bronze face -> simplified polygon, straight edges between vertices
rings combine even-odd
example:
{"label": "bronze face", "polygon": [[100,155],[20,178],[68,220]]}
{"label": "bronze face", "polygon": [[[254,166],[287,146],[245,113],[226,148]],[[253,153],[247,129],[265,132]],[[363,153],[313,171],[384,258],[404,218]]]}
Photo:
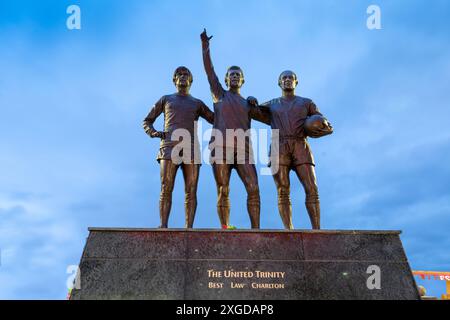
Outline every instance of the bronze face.
{"label": "bronze face", "polygon": [[283,91],[291,91],[295,90],[295,89],[298,84],[298,80],[296,74],[293,72],[288,70],[283,72],[282,72],[279,77],[278,83],[280,87]]}
{"label": "bronze face", "polygon": [[185,67],[180,67],[176,69],[174,74],[173,81],[177,89],[186,89],[190,88],[191,85],[193,80],[190,70]]}
{"label": "bronze face", "polygon": [[225,79],[226,85],[231,89],[240,89],[245,82],[244,77],[242,70],[238,67],[230,67],[227,72]]}

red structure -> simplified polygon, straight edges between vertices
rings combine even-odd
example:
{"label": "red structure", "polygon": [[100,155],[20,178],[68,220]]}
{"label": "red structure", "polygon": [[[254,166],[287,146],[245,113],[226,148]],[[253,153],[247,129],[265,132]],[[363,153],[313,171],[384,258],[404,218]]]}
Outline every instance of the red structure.
{"label": "red structure", "polygon": [[423,280],[433,280],[446,281],[446,294],[442,294],[442,300],[450,300],[450,272],[429,271],[413,271],[414,276],[418,276]]}

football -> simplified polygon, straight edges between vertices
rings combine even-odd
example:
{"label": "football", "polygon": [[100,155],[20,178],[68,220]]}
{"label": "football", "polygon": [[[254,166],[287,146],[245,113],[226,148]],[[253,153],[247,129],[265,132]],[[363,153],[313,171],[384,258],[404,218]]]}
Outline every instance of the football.
{"label": "football", "polygon": [[333,130],[327,119],[320,115],[312,115],[305,120],[304,127],[305,132],[307,136],[313,137],[315,138],[327,135],[332,133],[334,131]]}

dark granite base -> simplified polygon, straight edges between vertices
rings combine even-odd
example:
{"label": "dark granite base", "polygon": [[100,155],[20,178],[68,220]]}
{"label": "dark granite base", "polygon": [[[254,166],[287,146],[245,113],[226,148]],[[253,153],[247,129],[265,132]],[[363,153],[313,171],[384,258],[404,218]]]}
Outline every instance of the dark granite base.
{"label": "dark granite base", "polygon": [[[248,300],[269,299],[419,299],[419,294],[397,231],[285,231],[263,230],[259,231],[243,230],[225,231],[221,230],[147,229],[109,229],[91,228],[80,264],[81,288],[73,290],[71,299],[182,299],[186,300],[209,299],[225,300],[230,299],[243,299]],[[373,264],[381,268],[381,288],[370,290],[367,286],[367,268]]]}

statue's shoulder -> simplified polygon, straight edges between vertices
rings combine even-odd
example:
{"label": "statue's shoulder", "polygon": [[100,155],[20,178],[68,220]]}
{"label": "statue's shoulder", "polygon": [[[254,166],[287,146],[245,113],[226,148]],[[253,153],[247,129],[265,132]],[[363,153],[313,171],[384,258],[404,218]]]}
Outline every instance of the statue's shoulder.
{"label": "statue's shoulder", "polygon": [[173,94],[167,94],[169,95],[165,95],[161,96],[161,98],[159,100],[160,103],[165,104],[168,100]]}
{"label": "statue's shoulder", "polygon": [[202,100],[191,95],[190,96],[190,100],[191,98],[194,102],[199,103],[203,103],[203,101]]}
{"label": "statue's shoulder", "polygon": [[164,108],[165,104],[167,103],[167,99],[168,95],[164,95],[159,98],[159,99],[155,104],[156,107],[160,107]]}
{"label": "statue's shoulder", "polygon": [[177,97],[177,93],[173,93],[171,94],[163,95],[161,99],[166,101]]}
{"label": "statue's shoulder", "polygon": [[306,105],[308,105],[312,103],[313,102],[312,99],[306,97],[296,96],[297,101],[298,99],[299,104]]}
{"label": "statue's shoulder", "polygon": [[281,97],[276,97],[278,98],[274,98],[265,103],[264,104],[268,106],[273,106],[281,104]]}
{"label": "statue's shoulder", "polygon": [[192,103],[198,107],[205,105],[205,104],[202,100],[191,95],[189,95],[189,99]]}

